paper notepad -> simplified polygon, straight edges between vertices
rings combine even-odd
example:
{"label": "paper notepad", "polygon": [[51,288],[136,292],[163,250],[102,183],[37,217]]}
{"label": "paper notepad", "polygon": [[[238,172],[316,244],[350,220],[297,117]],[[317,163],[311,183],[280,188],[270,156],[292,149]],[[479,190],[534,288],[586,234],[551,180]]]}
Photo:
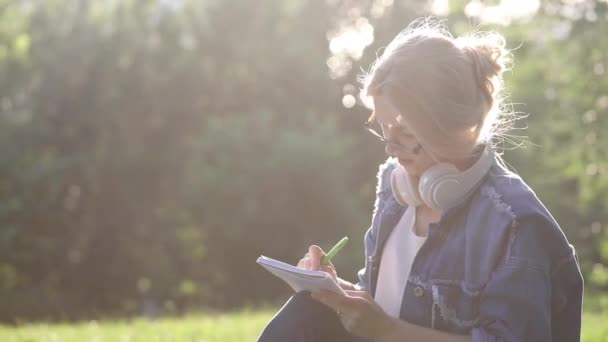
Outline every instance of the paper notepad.
{"label": "paper notepad", "polygon": [[347,295],[344,291],[327,272],[321,271],[304,270],[283,262],[270,258],[261,255],[256,262],[292,287],[293,290],[297,292],[302,291],[310,291],[318,289],[326,289],[343,295]]}

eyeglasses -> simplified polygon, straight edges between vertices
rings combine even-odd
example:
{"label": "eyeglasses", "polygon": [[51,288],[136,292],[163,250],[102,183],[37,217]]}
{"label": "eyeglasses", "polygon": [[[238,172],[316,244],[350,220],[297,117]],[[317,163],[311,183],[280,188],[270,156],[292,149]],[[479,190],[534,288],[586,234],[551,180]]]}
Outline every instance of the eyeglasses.
{"label": "eyeglasses", "polygon": [[411,148],[399,143],[391,141],[384,137],[384,135],[375,130],[372,126],[372,122],[367,122],[364,124],[364,128],[378,138],[382,142],[391,147],[414,154],[418,154],[423,147],[418,143],[414,148]]}

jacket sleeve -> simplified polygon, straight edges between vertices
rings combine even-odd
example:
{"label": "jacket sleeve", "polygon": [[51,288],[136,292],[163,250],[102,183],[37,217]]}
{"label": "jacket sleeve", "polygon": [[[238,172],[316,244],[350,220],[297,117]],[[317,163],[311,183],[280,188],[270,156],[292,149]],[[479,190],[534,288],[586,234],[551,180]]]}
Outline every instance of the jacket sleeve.
{"label": "jacket sleeve", "polygon": [[369,258],[368,246],[375,246],[375,235],[372,229],[373,228],[369,228],[365,235],[364,243],[365,245],[365,267],[359,270],[357,274],[359,281],[355,286],[361,290],[370,291],[369,277],[369,273],[366,271],[371,267],[370,263]]}
{"label": "jacket sleeve", "polygon": [[384,164],[380,165],[377,177],[376,196],[372,215],[371,226],[367,231],[364,238],[365,258],[365,267],[359,270],[357,274],[359,281],[355,286],[363,290],[369,291],[370,287],[369,270],[371,266],[370,259],[373,255],[376,243],[376,233],[378,216],[387,195],[390,190],[390,176],[395,166],[396,161],[391,158],[389,158]]}
{"label": "jacket sleeve", "polygon": [[[573,272],[573,267],[578,271],[578,266],[570,246],[564,247],[555,231],[548,231],[539,220],[528,220],[519,224],[507,249],[503,263],[495,270],[480,297],[478,322],[472,331],[472,342],[523,341],[575,341],[579,339],[561,339],[565,336],[552,336],[555,330],[552,324],[568,324],[568,331],[573,332],[570,337],[577,336],[580,331],[580,305],[567,305],[581,301],[582,295],[582,279],[579,272]],[[564,309],[577,312],[565,313],[564,317],[569,317],[569,321],[562,322],[556,321],[556,311]],[[562,267],[556,267],[566,259],[573,261]],[[568,294],[557,299],[556,294]],[[571,253],[567,256],[566,250]],[[558,308],[556,303],[560,303]]]}

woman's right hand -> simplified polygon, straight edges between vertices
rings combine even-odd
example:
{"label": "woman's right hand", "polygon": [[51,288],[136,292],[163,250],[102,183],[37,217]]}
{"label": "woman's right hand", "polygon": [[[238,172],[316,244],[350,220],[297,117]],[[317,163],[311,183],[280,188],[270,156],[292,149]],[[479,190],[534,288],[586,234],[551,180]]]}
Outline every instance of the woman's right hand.
{"label": "woman's right hand", "polygon": [[336,271],[331,261],[326,265],[321,265],[321,261],[326,254],[320,247],[315,245],[310,245],[309,250],[302,259],[298,262],[297,267],[302,269],[309,270],[319,270],[328,273],[338,284],[339,282]]}

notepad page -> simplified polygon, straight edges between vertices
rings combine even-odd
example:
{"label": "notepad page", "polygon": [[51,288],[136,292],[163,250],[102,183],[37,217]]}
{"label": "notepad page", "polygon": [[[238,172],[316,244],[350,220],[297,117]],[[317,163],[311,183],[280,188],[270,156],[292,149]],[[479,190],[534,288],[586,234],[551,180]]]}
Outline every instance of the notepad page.
{"label": "notepad page", "polygon": [[257,262],[267,270],[287,283],[295,292],[304,291],[311,291],[319,289],[324,289],[344,295],[347,295],[344,291],[334,280],[330,275],[323,271],[318,271],[304,270],[282,262],[266,257],[260,257]]}
{"label": "notepad page", "polygon": [[260,264],[267,265],[279,269],[289,272],[294,273],[303,274],[315,277],[324,277],[328,274],[323,271],[305,270],[281,261],[264,256],[260,256],[257,261]]}

